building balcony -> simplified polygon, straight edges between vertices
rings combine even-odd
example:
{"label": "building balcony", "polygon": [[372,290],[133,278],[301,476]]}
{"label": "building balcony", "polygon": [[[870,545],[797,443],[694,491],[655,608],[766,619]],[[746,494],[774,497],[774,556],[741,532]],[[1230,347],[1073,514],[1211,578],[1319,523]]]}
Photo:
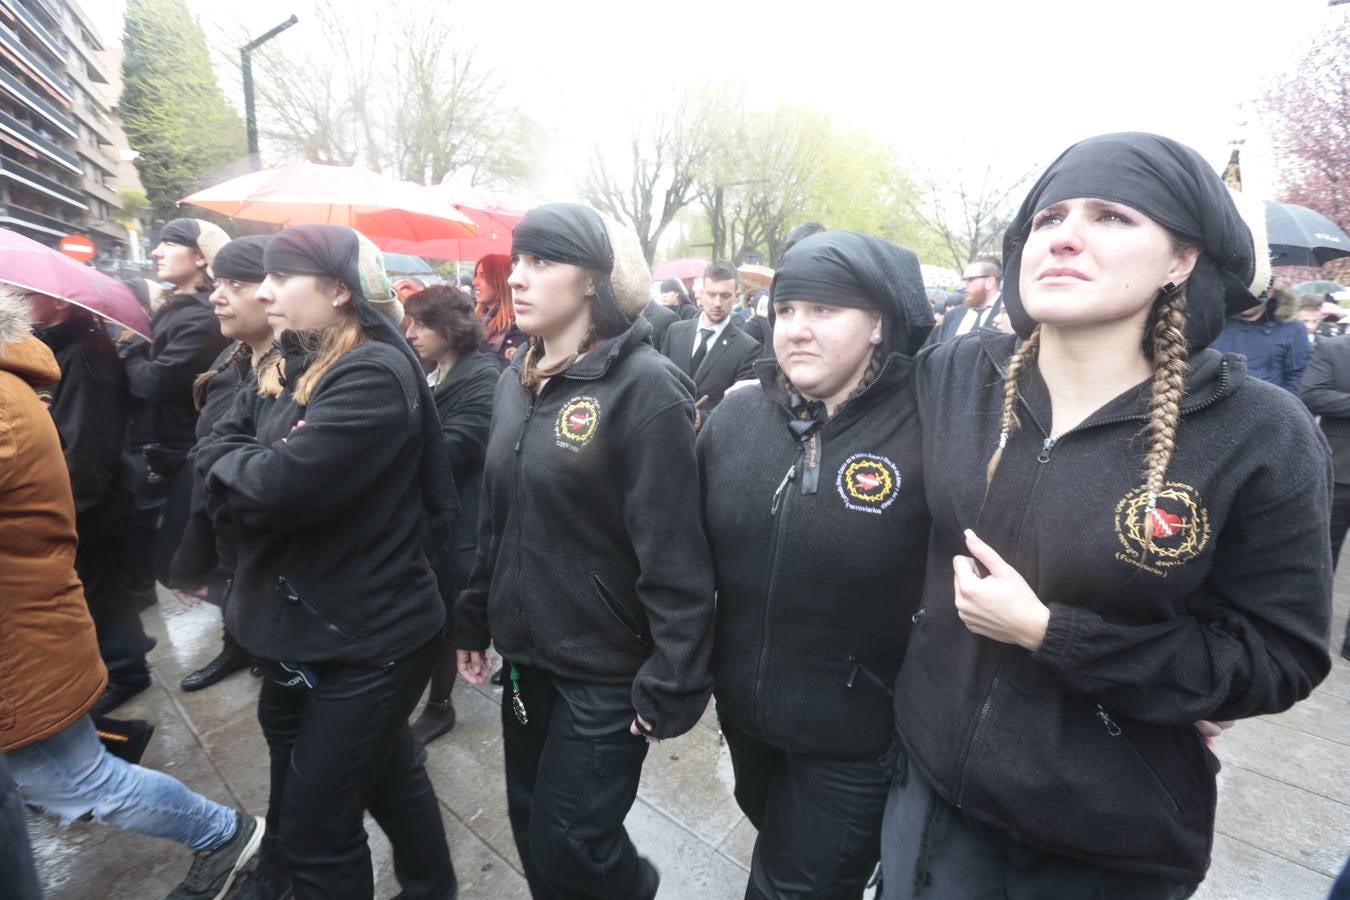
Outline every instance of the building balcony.
{"label": "building balcony", "polygon": [[52,126],[71,138],[77,137],[77,132],[69,112],[42,98],[7,71],[0,69],[0,90],[12,97],[19,103],[44,119]]}
{"label": "building balcony", "polygon": [[77,157],[7,113],[0,112],[0,130],[44,156],[68,169],[75,174],[83,174],[83,168]]}
{"label": "building balcony", "polygon": [[86,178],[82,181],[81,189],[86,194],[101,200],[116,209],[121,209],[121,201],[118,197],[116,191],[111,187]]}
{"label": "building balcony", "polygon": [[89,209],[82,193],[35,171],[14,160],[0,156],[0,178],[23,185],[29,189],[40,192],[83,212]]}
{"label": "building balcony", "polygon": [[72,221],[55,217],[12,204],[0,203],[0,225],[7,227],[18,227],[24,230],[58,238],[82,230],[81,226]]}
{"label": "building balcony", "polygon": [[61,41],[43,26],[40,21],[17,0],[0,0],[0,7],[11,15],[46,49],[57,59],[63,60],[67,59],[68,51]]}
{"label": "building balcony", "polygon": [[120,158],[115,155],[115,151],[109,146],[91,144],[83,140],[77,140],[75,147],[78,155],[88,160],[109,176],[117,176]]}
{"label": "building balcony", "polygon": [[0,48],[30,71],[34,78],[46,84],[58,95],[68,103],[72,98],[66,79],[59,75],[23,44],[17,35],[4,24],[0,22]]}

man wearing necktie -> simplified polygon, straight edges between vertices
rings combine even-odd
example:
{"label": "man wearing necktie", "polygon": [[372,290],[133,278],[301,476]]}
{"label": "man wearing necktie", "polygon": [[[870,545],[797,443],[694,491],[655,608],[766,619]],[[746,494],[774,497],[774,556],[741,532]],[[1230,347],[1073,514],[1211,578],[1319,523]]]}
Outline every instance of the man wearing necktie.
{"label": "man wearing necktie", "polygon": [[700,316],[668,326],[661,348],[662,352],[695,381],[695,399],[703,418],[720,402],[728,387],[737,381],[754,377],[752,366],[760,351],[760,344],[731,323],[730,313],[737,299],[738,276],[735,268],[726,262],[713,262],[705,271],[699,297]]}
{"label": "man wearing necktie", "polygon": [[945,315],[941,324],[931,332],[928,343],[935,344],[963,335],[981,327],[994,327],[994,322],[1003,308],[1000,289],[1001,265],[997,257],[979,257],[967,265],[963,274],[965,293],[962,307],[953,309]]}

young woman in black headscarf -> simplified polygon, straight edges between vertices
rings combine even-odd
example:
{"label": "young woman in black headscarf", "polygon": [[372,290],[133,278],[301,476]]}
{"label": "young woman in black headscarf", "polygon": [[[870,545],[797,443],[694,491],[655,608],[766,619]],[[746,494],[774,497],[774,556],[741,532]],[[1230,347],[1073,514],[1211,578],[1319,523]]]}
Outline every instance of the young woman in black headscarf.
{"label": "young woman in black headscarf", "polygon": [[403,316],[375,247],[348,227],[304,224],[274,235],[265,252],[266,279],[258,290],[280,342],[284,368],[278,396],[259,410],[243,401],[192,454],[218,529],[232,545],[236,556],[226,611],[228,628],[265,671],[257,714],[272,756],[268,830],[278,836],[279,861],[299,898],[371,898],[373,878],[362,816],[368,810],[393,844],[396,875],[404,897],[451,898],[457,891],[437,802],[407,722],[440,650],[446,611],[422,545],[429,521],[441,522],[458,509],[436,408],[422,368],[397,327]]}
{"label": "young woman in black headscarf", "polygon": [[933,521],[926,589],[896,689],[896,727],[905,750],[888,803],[882,853],[887,894],[943,898],[1010,896],[1177,898],[1191,894],[1208,869],[1213,833],[1218,762],[1201,733],[1213,722],[1279,712],[1306,696],[1329,671],[1329,455],[1308,413],[1287,392],[1247,377],[1243,358],[1206,349],[1231,313],[1251,307],[1270,277],[1261,214],[1246,223],[1214,170],[1191,148],[1153,134],[1099,136],[1069,148],[1036,183],[1007,232],[1005,301],[1017,336],[982,329],[921,356],[916,382],[925,448],[925,485]]}
{"label": "young woman in black headscarf", "polygon": [[828,231],[805,238],[784,256],[773,282],[768,319],[773,343],[756,366],[760,384],[734,393],[707,419],[698,442],[705,519],[716,573],[717,619],[713,664],[718,712],[734,766],[736,801],[758,830],[746,898],[757,900],[809,897],[821,900],[858,900],[877,864],[894,732],[891,687],[901,666],[911,616],[919,604],[929,529],[918,418],[911,386],[914,357],[933,322],[916,256],[881,240],[850,232]]}
{"label": "young woman in black headscarf", "polygon": [[531,338],[498,383],[484,474],[477,563],[455,612],[460,675],[475,685],[488,677],[486,648],[494,643],[508,671],[502,709],[509,815],[533,897],[650,899],[660,883],[654,867],[639,856],[622,823],[634,801],[649,741],[680,735],[696,725],[712,689],[708,671],[713,605],[709,559],[698,504],[692,385],[649,341],[651,327],[642,316],[651,280],[635,234],[586,206],[553,203],[533,210],[514,228],[512,287],[518,324]]}

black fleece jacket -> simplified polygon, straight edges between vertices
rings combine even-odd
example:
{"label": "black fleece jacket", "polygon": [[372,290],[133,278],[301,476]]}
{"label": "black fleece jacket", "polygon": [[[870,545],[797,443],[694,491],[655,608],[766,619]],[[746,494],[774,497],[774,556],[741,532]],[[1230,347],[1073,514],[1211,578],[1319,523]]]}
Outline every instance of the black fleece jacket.
{"label": "black fleece jacket", "polygon": [[[190,514],[182,536],[170,564],[168,586],[183,589],[199,588],[221,569],[215,527],[207,508],[204,481],[194,472]],[[256,382],[251,371],[252,357],[249,353],[231,362],[238,344],[231,344],[222,351],[209,369],[216,373],[206,385],[196,428],[198,442],[210,437],[215,424],[230,415],[237,403],[240,390],[256,391]]]}
{"label": "black fleece jacket", "polygon": [[130,393],[146,403],[148,432],[131,435],[132,447],[155,443],[166,449],[187,451],[195,443],[197,414],[192,395],[192,386],[197,376],[209,369],[213,361],[229,342],[222,334],[205,292],[172,295],[156,313],[152,321],[153,339],[149,344],[138,340],[123,351]]}
{"label": "black fleece jacket", "polygon": [[234,410],[192,453],[193,464],[206,485],[208,508],[221,531],[231,537],[234,552],[233,579],[226,609],[228,630],[249,653],[273,661],[379,664],[401,658],[431,639],[444,625],[445,609],[423,547],[425,516],[422,501],[422,421],[418,380],[425,377],[397,347],[371,340],[344,354],[317,382],[307,406],[298,405],[291,392],[311,360],[296,336],[288,332],[283,338],[287,390],[273,402],[261,407],[242,391]]}
{"label": "black fleece jacket", "polygon": [[77,519],[77,529],[82,542],[97,542],[112,531],[125,527],[131,500],[122,459],[123,441],[126,418],[126,378],[113,341],[103,327],[86,314],[77,313],[62,323],[39,331],[37,335],[51,349],[61,370],[61,381],[45,393],[55,425],[60,436],[70,478]]}
{"label": "black fleece jacket", "polygon": [[447,604],[452,605],[472,569],[475,555],[479,501],[482,483],[483,464],[491,421],[493,397],[500,372],[495,355],[477,351],[462,357],[432,391],[456,488],[460,498],[459,526],[455,530],[447,553],[450,569],[438,575]]}
{"label": "black fleece jacket", "polygon": [[624,334],[600,342],[568,371],[549,380],[536,397],[519,383],[520,355],[498,382],[485,466],[477,560],[470,583],[455,608],[458,647],[483,651],[491,641],[506,659],[569,678],[601,684],[630,684],[634,710],[652,724],[655,737],[672,737],[692,729],[706,707],[712,684],[708,669],[714,608],[710,560],[700,516],[691,382],[649,344],[650,325],[640,316]]}
{"label": "black fleece jacket", "polygon": [[802,440],[788,426],[799,421],[777,379],[777,363],[763,359],[756,366],[762,384],[731,394],[706,421],[698,442],[706,526],[713,557],[718,606],[713,666],[719,714],[769,744],[788,751],[855,759],[881,756],[894,738],[891,692],[923,586],[929,519],[924,492],[919,424],[911,387],[912,357],[891,355],[877,380],[843,406],[819,430]]}
{"label": "black fleece jacket", "polygon": [[[985,331],[965,336],[921,356],[916,384],[924,438],[926,483],[933,524],[925,595],[896,689],[896,727],[913,760],[946,800],[1028,844],[1109,868],[1153,874],[1187,883],[1200,882],[1208,866],[1213,832],[1218,764],[1191,723],[1280,712],[1306,696],[1330,669],[1327,647],[1331,589],[1328,451],[1308,412],[1287,392],[1246,376],[1242,358],[1205,349],[1193,356],[1175,451],[1145,549],[1142,478],[1148,384],[1128,391],[1052,443],[1048,392],[1034,366],[1021,378],[1020,429],[1013,432],[985,499],[985,468],[997,440],[1004,370],[1015,339]],[[971,528],[1022,574],[1050,611],[1048,630],[1037,653],[974,635],[958,620],[953,601],[952,557],[966,552],[962,529]]]}

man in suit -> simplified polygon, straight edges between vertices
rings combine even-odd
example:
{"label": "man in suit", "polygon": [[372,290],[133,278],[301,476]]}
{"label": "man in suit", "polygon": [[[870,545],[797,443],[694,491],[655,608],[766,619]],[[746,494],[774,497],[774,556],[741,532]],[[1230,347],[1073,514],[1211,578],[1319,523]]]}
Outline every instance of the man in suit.
{"label": "man in suit", "polygon": [[702,418],[718,405],[729,387],[737,381],[753,378],[752,364],[759,356],[760,344],[731,324],[730,313],[736,301],[738,276],[735,268],[726,262],[713,262],[705,269],[699,300],[701,312],[698,317],[674,323],[668,327],[661,348],[663,353],[695,380],[695,398]]}
{"label": "man in suit", "polygon": [[965,295],[962,306],[951,310],[944,316],[940,325],[931,332],[928,343],[935,344],[960,336],[980,327],[992,327],[1002,308],[1000,288],[1001,264],[997,258],[987,256],[978,258],[967,265],[963,277]]}
{"label": "man in suit", "polygon": [[[1332,451],[1334,488],[1330,528],[1333,557],[1333,566],[1337,564],[1343,541],[1350,528],[1350,335],[1319,340],[1305,371],[1299,392],[1300,397],[1311,412],[1320,417],[1320,424]],[[1347,626],[1341,649],[1341,657],[1350,660],[1350,622]]]}
{"label": "man in suit", "polygon": [[665,334],[670,325],[680,320],[676,312],[663,304],[660,300],[652,299],[640,315],[647,319],[652,328],[651,340],[654,347],[661,348],[664,340]]}

